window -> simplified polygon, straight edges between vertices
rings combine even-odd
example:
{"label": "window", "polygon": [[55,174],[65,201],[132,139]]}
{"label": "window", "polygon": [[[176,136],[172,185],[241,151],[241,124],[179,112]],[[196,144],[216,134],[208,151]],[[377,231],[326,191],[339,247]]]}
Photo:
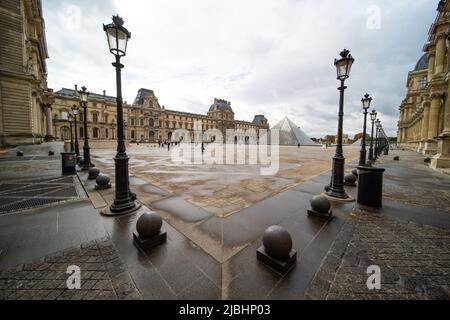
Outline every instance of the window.
{"label": "window", "polygon": [[149,119],[149,125],[150,127],[154,127],[154,120],[153,119]]}
{"label": "window", "polygon": [[104,117],[104,121],[107,125],[108,121],[108,117],[107,113]]}
{"label": "window", "polygon": [[131,126],[134,126],[135,124],[135,119],[133,118],[131,118]]}
{"label": "window", "polygon": [[85,128],[81,127],[79,129],[79,134],[80,138],[84,138],[84,129]]}
{"label": "window", "polygon": [[69,128],[65,126],[64,127],[63,126],[61,130],[62,136],[62,140],[68,140],[69,138]]}
{"label": "window", "polygon": [[427,84],[427,76],[422,76],[419,80],[419,88],[422,89],[426,88]]}
{"label": "window", "polygon": [[107,127],[105,130],[105,138],[108,139],[109,137],[109,132]]}
{"label": "window", "polygon": [[99,122],[98,121],[98,114],[97,113],[93,113],[92,116],[94,124],[95,123]]}
{"label": "window", "polygon": [[93,130],[93,138],[99,138],[99,129],[94,127]]}
{"label": "window", "polygon": [[144,124],[144,120],[142,119],[140,119],[140,126],[143,126]]}
{"label": "window", "polygon": [[131,132],[131,139],[135,139],[135,132],[133,129]]}
{"label": "window", "polygon": [[68,112],[64,111],[62,111],[61,114],[61,120],[68,120]]}

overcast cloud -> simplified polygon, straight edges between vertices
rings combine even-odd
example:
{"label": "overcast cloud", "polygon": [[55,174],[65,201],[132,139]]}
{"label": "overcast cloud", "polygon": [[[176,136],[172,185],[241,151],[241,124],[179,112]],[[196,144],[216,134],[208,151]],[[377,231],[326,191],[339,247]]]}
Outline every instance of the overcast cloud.
{"label": "overcast cloud", "polygon": [[[404,97],[407,72],[412,69],[421,55],[430,24],[434,21],[438,0],[387,0],[383,1],[347,0],[336,1],[328,0],[224,0],[220,1],[206,0],[183,1],[179,0],[83,0],[79,1],[43,0],[49,56],[49,86],[57,90],[63,87],[73,88],[74,84],[87,86],[90,91],[115,95],[115,73],[111,64],[113,57],[108,51],[102,23],[109,23],[113,14],[120,13],[132,35],[124,62],[123,79],[124,99],[132,103],[139,88],[153,89],[161,104],[171,109],[205,114],[215,97],[230,100],[237,119],[251,121],[255,114],[264,113],[272,126],[285,116],[289,117],[313,138],[336,133],[338,105],[338,82],[335,78],[334,59],[344,47],[350,49],[355,61],[350,78],[347,82],[344,129],[350,136],[362,130],[361,98],[366,91],[373,96],[375,109],[379,112],[386,131],[391,135],[396,135],[396,124],[398,120],[398,107]],[[375,20],[377,7],[380,11],[380,24]]]}

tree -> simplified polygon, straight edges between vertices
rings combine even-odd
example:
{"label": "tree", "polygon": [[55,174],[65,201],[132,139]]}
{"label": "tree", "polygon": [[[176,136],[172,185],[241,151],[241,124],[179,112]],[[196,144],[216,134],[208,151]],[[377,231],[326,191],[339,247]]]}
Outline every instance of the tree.
{"label": "tree", "polygon": [[[357,140],[362,139],[363,135],[363,133],[359,133],[354,136],[354,141],[359,141]],[[370,135],[366,133],[366,140],[370,140]]]}

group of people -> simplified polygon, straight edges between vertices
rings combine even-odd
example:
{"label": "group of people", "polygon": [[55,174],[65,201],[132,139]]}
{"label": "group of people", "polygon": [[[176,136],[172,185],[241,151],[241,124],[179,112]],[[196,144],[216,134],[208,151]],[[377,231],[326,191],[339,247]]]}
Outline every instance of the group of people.
{"label": "group of people", "polygon": [[158,143],[158,147],[161,148],[165,148],[167,147],[168,152],[172,146],[177,146],[181,143],[177,141],[174,142],[164,141],[159,140]]}
{"label": "group of people", "polygon": [[[176,142],[163,141],[159,140],[158,143],[158,147],[161,148],[167,148],[168,151],[170,151],[170,148],[174,146],[176,147],[180,145],[181,143],[182,142],[174,141]],[[202,153],[204,153],[205,149],[205,147],[204,142],[201,143]]]}

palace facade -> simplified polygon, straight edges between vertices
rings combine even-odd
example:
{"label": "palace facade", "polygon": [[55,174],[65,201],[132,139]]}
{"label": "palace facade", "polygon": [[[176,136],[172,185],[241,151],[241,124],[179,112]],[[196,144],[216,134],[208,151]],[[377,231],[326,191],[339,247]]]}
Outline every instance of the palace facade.
{"label": "palace facade", "polygon": [[[153,91],[148,89],[140,89],[133,104],[124,103],[124,109],[125,135],[127,140],[131,142],[146,142],[153,143],[169,141],[180,141],[187,136],[176,136],[176,130],[183,129],[192,141],[196,139],[210,142],[215,140],[216,136],[214,132],[220,132],[225,140],[227,129],[233,129],[236,133],[232,138],[237,143],[255,143],[259,138],[259,133],[261,129],[269,130],[269,123],[263,115],[256,115],[252,122],[236,120],[230,102],[220,99],[215,99],[209,110],[205,115],[166,109],[165,107],[160,105],[158,100]],[[114,141],[117,137],[117,126],[116,97],[103,94],[90,93],[87,109],[88,137],[91,142]],[[79,109],[80,113],[77,119],[77,135],[79,139],[83,139],[83,109],[79,105],[79,99],[77,90],[64,88],[55,92],[53,96],[52,113],[53,132],[58,140],[70,140],[70,127],[69,116],[72,112],[72,108],[75,104]],[[194,134],[199,130],[203,131],[203,137],[195,137]]]}
{"label": "palace facade", "polygon": [[414,69],[408,73],[407,82],[407,94],[400,107],[400,117],[398,125],[398,144],[432,157],[431,164],[432,168],[450,168],[450,101],[449,97],[450,85],[450,56],[449,52],[450,28],[450,0],[440,1],[437,9],[438,13],[434,23],[430,27],[428,40],[423,49],[424,53],[417,63]]}
{"label": "palace facade", "polygon": [[45,34],[45,26],[43,17],[41,0],[0,0],[0,146],[40,143],[46,138],[51,140],[51,93],[47,87],[47,73],[46,60],[48,56]]}

